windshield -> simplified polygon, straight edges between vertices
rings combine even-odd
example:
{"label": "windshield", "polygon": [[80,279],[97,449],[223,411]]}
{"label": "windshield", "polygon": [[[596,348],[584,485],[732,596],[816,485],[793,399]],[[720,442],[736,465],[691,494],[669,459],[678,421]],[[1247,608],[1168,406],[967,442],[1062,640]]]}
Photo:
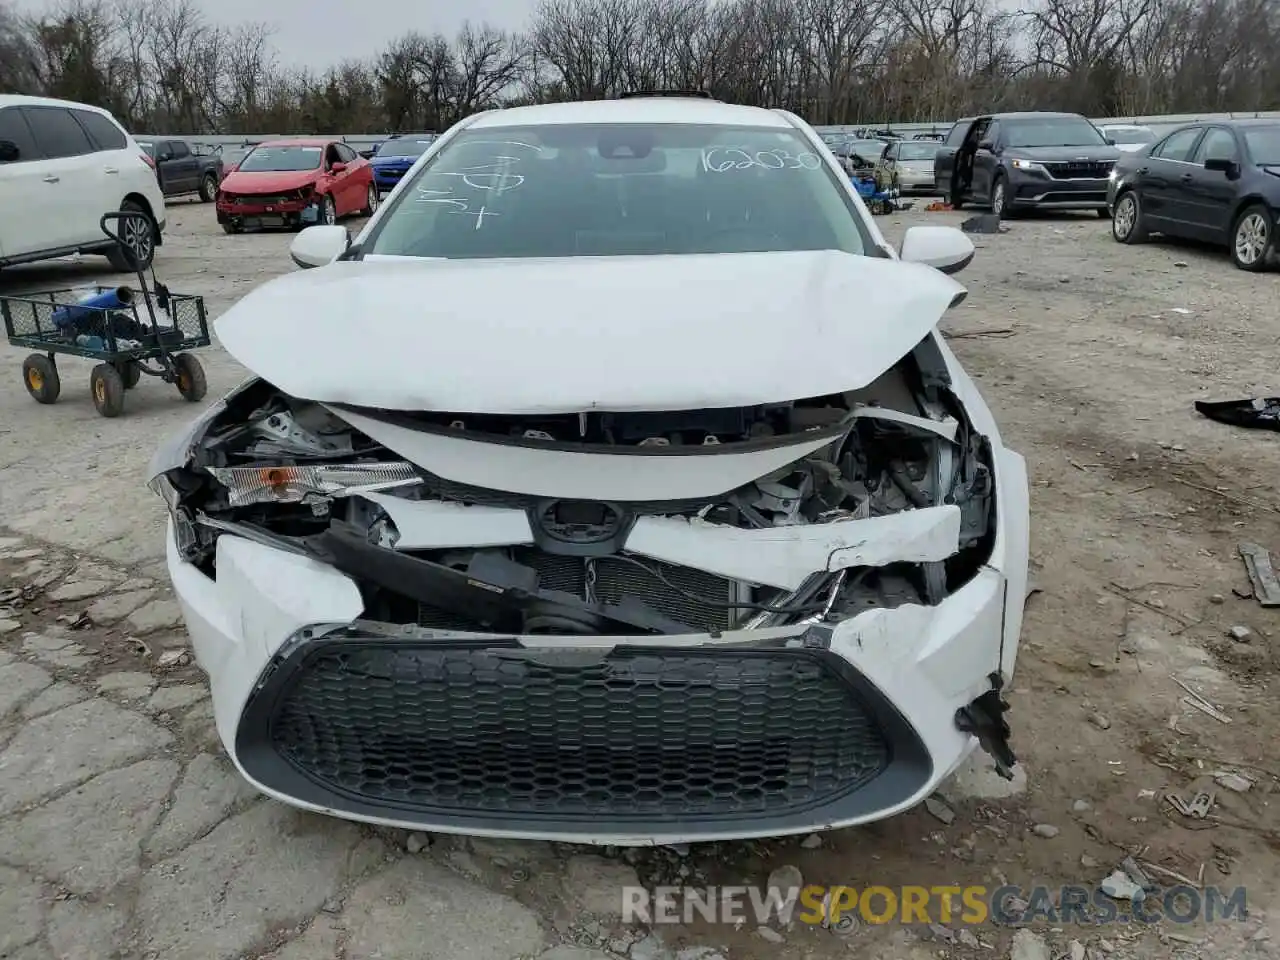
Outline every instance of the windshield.
{"label": "windshield", "polygon": [[933,160],[939,148],[935,142],[924,141],[926,142],[905,142],[899,145],[898,156],[901,161],[908,161]]}
{"label": "windshield", "polygon": [[1144,144],[1153,142],[1155,138],[1154,132],[1147,128],[1135,127],[1110,127],[1105,129],[1106,135],[1117,142],[1127,144]]}
{"label": "windshield", "polygon": [[422,155],[428,148],[432,141],[427,139],[398,138],[384,143],[378,147],[375,156],[379,157],[408,158],[416,158]]}
{"label": "windshield", "polygon": [[362,245],[366,254],[450,258],[513,258],[685,254],[836,249],[858,255],[873,247],[848,190],[803,137],[791,129],[677,124],[568,124],[467,130],[449,141],[413,178]]}
{"label": "windshield", "polygon": [[258,147],[249,152],[239,164],[239,170],[245,172],[279,172],[312,170],[320,166],[322,150],[321,146],[286,146],[284,147]]}
{"label": "windshield", "polygon": [[1087,119],[1076,117],[1046,119],[1001,121],[1007,128],[1007,146],[1017,148],[1063,146],[1105,146],[1105,140],[1096,128]]}
{"label": "windshield", "polygon": [[1280,166],[1280,125],[1255,128],[1245,128],[1243,132],[1249,154],[1255,164],[1262,166]]}

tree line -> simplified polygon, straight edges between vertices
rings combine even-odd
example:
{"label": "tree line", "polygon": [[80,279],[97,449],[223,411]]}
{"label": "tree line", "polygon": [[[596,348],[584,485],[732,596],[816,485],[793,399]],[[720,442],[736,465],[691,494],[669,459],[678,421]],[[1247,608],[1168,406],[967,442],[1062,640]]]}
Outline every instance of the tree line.
{"label": "tree line", "polygon": [[1096,117],[1263,110],[1280,107],[1280,0],[1033,0],[1013,11],[990,0],[543,0],[523,31],[467,23],[454,37],[409,31],[366,59],[350,59],[322,70],[281,63],[266,25],[254,23],[230,29],[210,23],[193,0],[67,0],[51,16],[22,17],[0,0],[0,91],[56,96],[107,107],[132,130],[212,134],[438,131],[476,110],[537,102],[606,98],[631,89],[700,89],[726,101],[790,109],[815,124],[949,121],[978,111],[1057,108]]}

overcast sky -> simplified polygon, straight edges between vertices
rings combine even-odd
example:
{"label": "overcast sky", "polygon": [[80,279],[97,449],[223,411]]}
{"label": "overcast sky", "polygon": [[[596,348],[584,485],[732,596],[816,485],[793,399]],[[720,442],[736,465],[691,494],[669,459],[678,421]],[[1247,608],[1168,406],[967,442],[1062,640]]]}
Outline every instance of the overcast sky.
{"label": "overcast sky", "polygon": [[[421,7],[399,0],[381,4],[351,0],[327,0],[323,4],[308,0],[194,0],[212,22],[230,26],[253,21],[269,23],[274,29],[273,41],[283,63],[322,68],[347,58],[366,58],[380,51],[391,38],[413,29],[427,34],[439,31],[451,36],[465,20],[489,23],[501,29],[514,30],[525,26],[538,0],[453,0]],[[36,14],[57,6],[56,0],[18,0],[16,7]]]}

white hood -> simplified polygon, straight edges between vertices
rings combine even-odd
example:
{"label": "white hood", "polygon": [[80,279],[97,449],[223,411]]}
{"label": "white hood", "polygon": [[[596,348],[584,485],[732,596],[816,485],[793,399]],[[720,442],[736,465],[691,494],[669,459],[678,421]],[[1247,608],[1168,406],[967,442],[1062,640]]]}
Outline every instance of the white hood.
{"label": "white hood", "polygon": [[814,252],[514,260],[393,259],[344,262],[283,276],[252,291],[217,321],[216,332],[224,347],[242,364],[280,389],[298,398],[379,408],[511,415],[676,410],[758,405],[836,393],[866,386],[925,338],[964,287],[928,266],[821,250]]}

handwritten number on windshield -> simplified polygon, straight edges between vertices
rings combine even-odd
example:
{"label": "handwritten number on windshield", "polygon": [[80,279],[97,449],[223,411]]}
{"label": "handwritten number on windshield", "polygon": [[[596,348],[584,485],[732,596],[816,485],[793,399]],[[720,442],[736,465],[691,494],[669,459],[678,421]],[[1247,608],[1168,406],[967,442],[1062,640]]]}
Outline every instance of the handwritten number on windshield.
{"label": "handwritten number on windshield", "polygon": [[822,161],[815,153],[805,153],[793,154],[785,150],[750,151],[739,148],[711,148],[703,151],[701,159],[703,171],[719,173],[735,170],[760,169],[778,170],[787,169],[801,169],[816,170],[821,167]]}

